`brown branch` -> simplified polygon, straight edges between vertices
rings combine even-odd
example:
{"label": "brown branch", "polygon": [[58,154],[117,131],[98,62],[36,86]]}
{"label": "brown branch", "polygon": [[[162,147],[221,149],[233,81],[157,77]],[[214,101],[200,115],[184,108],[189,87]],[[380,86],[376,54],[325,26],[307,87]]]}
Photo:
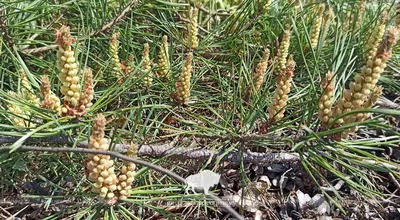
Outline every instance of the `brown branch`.
{"label": "brown branch", "polygon": [[[282,152],[276,153],[261,153],[249,151],[243,153],[243,159],[240,152],[231,152],[227,154],[223,151],[215,151],[199,148],[191,148],[177,147],[172,144],[168,143],[167,144],[155,145],[141,145],[138,152],[138,156],[145,157],[159,158],[167,156],[170,158],[178,158],[206,160],[210,158],[214,161],[218,159],[218,157],[223,156],[222,160],[228,161],[232,163],[232,165],[238,165],[242,159],[247,163],[268,165],[276,163],[293,163],[299,161],[299,156],[295,153],[286,153]],[[66,135],[56,135],[56,136],[37,138],[29,138],[23,143],[28,144],[48,143],[53,144],[67,144],[72,145],[75,141]],[[248,142],[254,140],[267,139],[269,137],[249,135],[251,136],[235,137],[203,137],[206,138],[210,138],[224,140],[230,140],[243,143],[244,145]],[[20,139],[20,137],[4,136],[0,136],[0,144],[13,143]],[[113,151],[122,153],[126,152],[129,147],[129,144],[116,144],[112,146]],[[77,145],[80,147],[85,148],[89,147],[87,141],[79,141]]]}
{"label": "brown branch", "polygon": [[[58,134],[60,135],[56,135],[47,137],[30,137],[26,139],[24,143],[27,144],[49,143],[56,144],[73,144],[73,139],[71,142],[70,136],[63,134]],[[0,144],[5,144],[14,143],[20,139],[22,137],[16,136],[0,136]]]}
{"label": "brown branch", "polygon": [[132,9],[133,8],[137,7],[139,2],[138,0],[132,0],[130,4],[116,17],[112,20],[104,25],[102,27],[100,30],[93,32],[88,36],[92,37],[98,35],[98,34],[103,32],[112,27],[117,23],[123,19]]}
{"label": "brown branch", "polygon": [[[279,152],[275,153],[271,152],[265,153],[253,152],[248,150],[247,152],[231,152],[227,153],[223,151],[215,151],[199,148],[191,148],[177,147],[167,143],[168,144],[156,145],[141,145],[138,151],[138,156],[145,157],[159,158],[167,156],[170,158],[184,158],[187,160],[191,159],[204,160],[210,159],[215,162],[218,159],[229,162],[233,165],[239,165],[242,159],[244,163],[262,164],[264,166],[268,166],[272,164],[279,164],[288,163],[292,164],[300,161],[300,156],[296,153]],[[56,144],[73,144],[74,140],[65,135],[59,135],[57,136],[38,138],[28,138],[25,142],[25,144],[45,143],[46,142]],[[379,162],[372,160],[363,159],[362,162],[388,169],[396,171],[400,171],[400,166],[382,162]],[[113,152],[117,152],[125,153],[129,147],[129,144],[116,144],[112,146]],[[239,137],[234,140],[241,142],[246,146],[246,142],[253,138],[261,138],[268,139],[268,137],[250,135],[248,136]],[[0,136],[0,144],[16,142],[21,137]],[[83,149],[87,149],[87,141],[80,141],[77,145]],[[294,140],[292,141],[297,142],[302,139]],[[233,137],[225,137],[225,140]]]}
{"label": "brown branch", "polygon": [[[203,160],[211,158],[213,161],[217,160],[220,156],[224,155],[222,159],[224,161],[228,161],[234,164],[239,164],[243,158],[244,163],[262,164],[266,166],[276,163],[293,163],[299,161],[299,156],[295,153],[286,153],[282,152],[276,153],[261,153],[248,151],[243,153],[239,152],[231,152],[227,154],[223,151],[214,152],[210,150],[205,149],[197,148],[190,149],[181,147],[176,147],[169,144],[162,145],[143,145],[139,148],[138,155],[142,157],[145,156],[158,158],[166,156],[173,158],[198,159]],[[117,152],[126,152],[129,146],[130,145],[118,144],[114,147]]]}
{"label": "brown branch", "polygon": [[21,52],[27,54],[36,54],[46,52],[50,50],[58,48],[57,47],[57,45],[49,45],[45,46],[29,49],[30,48],[22,50]]}
{"label": "brown branch", "polygon": [[[93,154],[97,154],[108,155],[114,158],[117,158],[126,161],[132,162],[158,171],[173,178],[182,183],[186,185],[186,179],[173,172],[169,170],[151,163],[134,158],[112,151],[107,151],[91,149],[83,148],[60,148],[46,147],[26,146],[22,146],[14,150],[23,151],[33,151],[46,152],[61,153],[59,152],[68,153],[78,153]],[[214,195],[210,194],[209,197],[220,204],[228,211],[234,216],[238,219],[245,219],[225,202],[218,197]],[[0,148],[0,152],[13,150],[10,146],[4,146]]]}
{"label": "brown branch", "polygon": [[[231,152],[227,153],[223,151],[214,151],[206,149],[177,147],[170,144],[164,144],[160,145],[141,145],[138,151],[138,156],[145,157],[159,158],[167,156],[170,158],[184,158],[187,160],[192,159],[205,160],[210,159],[213,161],[220,159],[223,161],[227,161],[231,163],[231,165],[239,165],[242,159],[244,163],[262,164],[264,166],[268,166],[272,164],[279,164],[288,163],[292,164],[300,161],[300,156],[296,153],[279,152],[275,153],[271,152],[265,153],[253,152],[248,150],[247,152]],[[41,138],[28,138],[24,143],[42,143],[46,142],[60,144],[72,144],[71,139],[65,135]],[[400,166],[382,162],[378,162],[374,160],[363,159],[362,162],[388,169],[396,171],[400,171]],[[112,153],[119,153],[117,152],[125,153],[129,147],[129,144],[114,144]],[[5,137],[0,136],[0,143],[13,143],[21,137]],[[87,141],[82,141],[77,144],[82,149],[90,150],[87,147]],[[245,136],[244,138],[250,138]]]}

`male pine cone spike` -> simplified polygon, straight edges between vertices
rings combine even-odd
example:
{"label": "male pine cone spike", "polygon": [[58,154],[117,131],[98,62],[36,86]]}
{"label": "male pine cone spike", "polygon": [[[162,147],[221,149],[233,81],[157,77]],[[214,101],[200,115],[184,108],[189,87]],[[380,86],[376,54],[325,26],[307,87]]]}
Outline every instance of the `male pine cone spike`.
{"label": "male pine cone spike", "polygon": [[[373,90],[365,103],[364,102],[363,108],[371,108],[375,103],[379,97],[382,93],[383,87],[379,86],[380,87],[377,87]],[[362,122],[368,119],[371,115],[372,114],[368,112],[366,113],[359,113],[356,115],[357,119],[355,120],[358,122]],[[343,132],[342,135],[343,138],[347,138],[349,134],[354,133],[359,129],[357,127],[353,127]]]}
{"label": "male pine cone spike", "polygon": [[43,100],[40,106],[44,108],[50,109],[54,111],[59,115],[61,115],[62,111],[61,110],[61,102],[59,98],[54,94],[51,91],[51,87],[49,79],[47,75],[43,75],[45,76],[41,76],[41,95]]}
{"label": "male pine cone spike", "polygon": [[[264,80],[265,74],[268,67],[268,62],[270,54],[270,50],[268,48],[264,51],[263,56],[259,63],[258,63],[254,73],[253,74],[253,78],[254,92],[258,92],[260,89]],[[252,93],[252,89],[253,89],[250,85],[248,88],[247,86],[246,96],[245,100],[249,100]]]}
{"label": "male pine cone spike", "polygon": [[257,67],[254,76],[254,85],[255,91],[259,91],[263,82],[266,71],[268,67],[268,62],[270,54],[270,50],[268,49],[267,48],[263,54],[262,60],[257,64]]}
{"label": "male pine cone spike", "polygon": [[387,60],[392,56],[392,48],[397,42],[399,37],[398,34],[398,29],[395,27],[391,27],[387,32],[377,50],[375,56],[368,59],[366,64],[361,70],[361,75],[356,76],[354,82],[350,83],[350,90],[352,93],[352,101],[353,109],[357,109],[361,107],[364,103],[371,92],[375,87],[379,79],[381,74],[385,70]]}
{"label": "male pine cone spike", "polygon": [[263,5],[263,13],[266,14],[268,13],[271,5],[272,0],[264,0]]}
{"label": "male pine cone spike", "polygon": [[396,24],[397,28],[399,28],[400,30],[400,2],[399,0],[396,4]]}
{"label": "male pine cone spike", "polygon": [[168,38],[165,34],[163,37],[163,42],[162,42],[158,56],[158,76],[160,77],[167,78],[168,80],[170,72],[169,53]]}
{"label": "male pine cone spike", "polygon": [[375,26],[368,40],[366,45],[365,50],[367,54],[367,60],[375,56],[377,49],[382,40],[383,37],[385,33],[386,23],[387,25],[388,16],[387,12],[383,12],[380,19],[379,23]]}
{"label": "male pine cone spike", "polygon": [[[85,162],[85,166],[87,170],[87,176],[90,181],[94,182],[93,188],[93,192],[98,193],[100,197],[109,200],[113,199],[115,195],[114,192],[117,188],[118,179],[114,171],[114,163],[110,156],[106,155],[98,154],[88,154],[88,158]],[[104,133],[106,122],[105,118],[101,113],[94,119],[92,129],[92,133],[90,137],[89,146],[87,146],[91,149],[108,150],[109,146],[106,138],[104,138]]]}
{"label": "male pine cone spike", "polygon": [[328,72],[328,73],[322,81],[321,83],[321,87],[322,91],[323,91],[319,100],[319,106],[318,115],[321,122],[322,128],[326,129],[329,123],[333,120],[331,106],[332,108],[331,98],[332,100],[334,88],[333,74],[332,72]]}
{"label": "male pine cone spike", "polygon": [[188,39],[189,47],[193,49],[197,49],[199,42],[197,35],[198,35],[198,29],[197,25],[198,15],[198,9],[193,7],[190,7],[189,14],[189,19],[188,30],[189,34]]}
{"label": "male pine cone spike", "polygon": [[8,105],[8,111],[15,115],[17,115],[20,117],[14,116],[10,116],[10,119],[13,125],[19,127],[29,127],[27,126],[29,122],[25,121],[23,118],[26,116],[20,107],[15,105]]}
{"label": "male pine cone spike", "polygon": [[[81,88],[79,83],[78,68],[78,63],[77,63],[70,45],[74,42],[74,40],[71,35],[68,27],[64,26],[57,32],[56,37],[57,37],[56,42],[59,46],[58,55],[57,53],[58,61],[58,67],[60,71],[59,77],[62,83],[61,89],[61,93],[65,96],[64,100],[68,106],[72,107],[76,107],[80,98],[80,90]],[[65,114],[68,111],[64,106],[62,110]]]}
{"label": "male pine cone spike", "polygon": [[150,50],[148,42],[143,45],[144,47],[142,59],[142,68],[144,72],[146,75],[144,78],[144,83],[145,87],[150,87],[152,84],[152,78],[151,67],[151,63],[149,55],[149,50]]}
{"label": "male pine cone spike", "polygon": [[360,26],[363,19],[364,14],[366,6],[366,1],[364,0],[360,0],[359,6],[358,15],[356,23],[356,27],[359,27]]}
{"label": "male pine cone spike", "polygon": [[[119,199],[122,200],[127,199],[127,197],[131,194],[132,190],[132,184],[134,180],[134,178],[136,166],[134,163],[130,162],[124,162],[126,163],[122,166],[120,175],[118,176],[118,180],[119,180],[117,188],[119,193]],[[128,154],[127,155],[131,157],[136,157],[137,155],[137,145],[133,144],[132,143],[128,150]]]}
{"label": "male pine cone spike", "polygon": [[[36,127],[36,124],[33,123],[29,121],[29,115],[30,115],[28,111],[24,111],[18,106],[13,104],[9,104],[7,107],[9,112],[15,115],[16,116],[10,116],[10,120],[11,120],[14,126],[21,127]],[[9,96],[14,97],[16,98],[17,96],[18,95],[11,91],[9,92]]]}
{"label": "male pine cone spike", "polygon": [[[381,86],[377,87],[376,87],[371,93],[367,100],[364,104],[363,107],[365,108],[369,108],[373,107],[373,106],[381,95],[383,90],[383,87]],[[366,120],[367,119],[371,116],[371,113],[361,113],[356,116],[358,117],[357,121],[361,122]]]}
{"label": "male pine cone spike", "polygon": [[288,95],[290,91],[291,83],[290,85],[294,72],[296,63],[294,62],[292,54],[288,59],[287,66],[284,72],[283,72],[278,76],[277,85],[272,102],[268,109],[270,119],[272,122],[276,122],[283,118],[288,98]]}
{"label": "male pine cone spike", "polygon": [[325,6],[324,4],[321,4],[318,8],[317,16],[314,21],[312,28],[310,39],[311,43],[311,47],[314,49],[317,47],[320,34],[321,27],[322,23]]}
{"label": "male pine cone spike", "polygon": [[284,71],[285,71],[289,47],[290,45],[290,28],[291,27],[287,26],[285,31],[284,32],[282,40],[279,49],[278,47],[277,58],[277,65],[275,73],[278,74],[279,74]]}
{"label": "male pine cone spike", "polygon": [[294,14],[298,14],[297,13],[300,7],[300,0],[289,0],[288,2],[291,6],[292,4]]}
{"label": "male pine cone spike", "polygon": [[118,49],[119,43],[118,38],[120,34],[119,32],[114,32],[116,33],[113,33],[111,38],[109,48],[110,46],[110,54],[112,61],[113,74],[119,78],[123,77],[121,75],[122,72],[121,65],[118,53]]}
{"label": "male pine cone spike", "polygon": [[192,66],[193,53],[191,52],[186,55],[185,62],[178,80],[176,83],[176,98],[179,104],[185,104],[189,101],[190,93],[190,85]]}
{"label": "male pine cone spike", "polygon": [[324,33],[327,31],[328,25],[334,23],[334,19],[333,19],[335,16],[332,6],[328,6],[325,10],[323,18],[323,23],[321,29],[323,34]]}
{"label": "male pine cone spike", "polygon": [[85,111],[93,105],[92,101],[94,97],[94,90],[93,77],[92,70],[89,68],[88,67],[85,71],[84,79],[84,83],[81,97],[79,101],[79,110],[81,111]]}
{"label": "male pine cone spike", "polygon": [[126,64],[128,64],[126,68],[126,74],[128,75],[132,73],[133,73],[134,69],[134,64],[135,60],[133,55],[129,55],[128,59],[128,63]]}
{"label": "male pine cone spike", "polygon": [[[358,113],[358,114],[347,116],[343,119],[338,120],[337,125],[340,123],[362,122],[370,117],[370,113]],[[362,107],[364,108],[368,108],[372,107],[381,93],[382,91],[382,87],[380,87],[374,89]],[[345,129],[339,136],[343,139],[347,139],[348,138],[350,134],[354,133],[359,129],[355,126],[348,129]],[[342,98],[342,100],[339,100],[340,105],[338,106],[342,106],[348,104],[351,99],[350,94],[351,94],[347,89],[346,92],[346,98]],[[343,109],[342,113],[346,113],[351,111],[351,108],[341,108]]]}
{"label": "male pine cone spike", "polygon": [[50,81],[47,75],[43,75],[42,77],[41,75],[41,83],[40,87],[41,95],[42,99],[46,100],[51,94],[51,88]]}
{"label": "male pine cone spike", "polygon": [[348,32],[349,31],[352,20],[352,15],[351,11],[348,11],[346,14],[346,16],[343,22],[342,26],[342,30],[346,32]]}
{"label": "male pine cone spike", "polygon": [[[378,48],[375,56],[368,59],[367,63],[361,70],[361,75],[356,75],[354,82],[350,82],[350,90],[344,90],[342,98],[338,100],[337,105],[334,112],[334,116],[337,117],[342,114],[349,112],[353,110],[363,108],[367,99],[375,89],[376,85],[381,74],[385,69],[387,60],[392,56],[392,48],[397,42],[399,37],[398,29],[395,27],[391,27],[387,32]],[[337,124],[345,123],[346,124],[354,122],[358,120],[357,115],[349,115],[338,121]],[[348,133],[347,131],[342,137],[346,138]]]}
{"label": "male pine cone spike", "polygon": [[34,93],[33,89],[24,71],[22,70],[20,70],[20,74],[22,87],[21,89],[24,97],[27,101],[36,106],[39,106],[40,100]]}

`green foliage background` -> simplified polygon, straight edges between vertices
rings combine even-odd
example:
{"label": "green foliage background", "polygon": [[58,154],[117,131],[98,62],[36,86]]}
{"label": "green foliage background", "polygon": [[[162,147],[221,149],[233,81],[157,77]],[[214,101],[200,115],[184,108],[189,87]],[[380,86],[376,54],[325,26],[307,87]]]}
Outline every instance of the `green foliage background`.
{"label": "green foliage background", "polygon": [[[343,89],[363,65],[363,48],[382,11],[389,10],[389,24],[394,25],[394,2],[369,2],[361,24],[358,28],[353,21],[349,30],[343,30],[347,12],[357,14],[358,1],[329,1],[325,2],[335,11],[335,21],[321,34],[317,49],[306,49],[310,44],[310,32],[314,20],[311,16],[318,5],[308,2],[303,2],[299,11],[294,11],[294,4],[286,1],[273,1],[267,12],[264,8],[265,2],[252,0],[238,1],[212,1],[192,3],[206,10],[200,10],[200,46],[194,53],[191,103],[185,107],[177,106],[170,96],[174,91],[175,81],[183,65],[186,44],[185,15],[189,4],[174,1],[154,0],[132,2],[128,1],[94,1],[90,0],[70,1],[20,1],[1,2],[1,20],[5,23],[11,40],[3,36],[0,42],[0,134],[5,136],[32,137],[47,137],[61,134],[69,136],[72,140],[87,139],[90,132],[90,123],[95,114],[102,113],[108,118],[118,119],[107,126],[107,134],[113,144],[128,141],[140,143],[168,142],[180,136],[179,146],[187,147],[194,142],[200,142],[204,149],[229,152],[246,149],[265,148],[267,152],[294,151],[300,154],[303,165],[319,186],[330,186],[325,171],[340,178],[363,195],[376,198],[384,198],[388,196],[378,184],[384,173],[392,173],[398,180],[400,167],[398,163],[379,157],[386,147],[399,148],[399,131],[387,119],[399,117],[400,110],[383,108],[362,110],[374,113],[371,120],[347,126],[362,126],[356,138],[334,142],[327,139],[329,135],[342,131],[346,126],[321,132],[317,117],[318,101],[321,90],[319,82],[328,71],[333,71],[336,79],[335,100],[339,97]],[[3,177],[0,181],[2,193],[8,192],[22,181],[21,172],[27,173],[26,180],[38,178],[50,184],[53,193],[62,191],[64,198],[78,199],[77,204],[59,215],[74,215],[78,219],[103,215],[118,219],[122,216],[128,219],[151,215],[148,210],[157,211],[164,215],[173,215],[155,206],[150,201],[177,201],[185,198],[197,204],[198,209],[207,213],[215,208],[207,205],[200,195],[181,195],[181,187],[173,180],[145,168],[139,169],[133,195],[126,204],[110,207],[91,202],[94,196],[86,191],[90,183],[85,179],[83,171],[83,155],[69,154],[55,155],[47,153],[0,154],[0,167]],[[52,90],[58,94],[59,83],[55,48],[40,54],[29,54],[26,50],[44,46],[54,45],[54,33],[62,24],[69,25],[77,41],[74,46],[81,68],[92,67],[95,77],[95,104],[84,117],[77,119],[58,117],[53,113],[33,106],[25,101],[9,97],[8,91],[21,91],[21,85],[18,70],[23,67],[35,90],[39,95],[39,77],[44,74],[49,75],[53,86]],[[291,45],[289,51],[294,57],[297,64],[285,118],[277,124],[271,125],[266,136],[260,131],[267,119],[266,108],[270,105],[274,90],[276,78],[269,69],[261,91],[248,103],[243,101],[245,87],[252,86],[251,74],[265,47],[271,47],[271,55],[275,52],[275,40],[282,34],[286,23],[292,26]],[[155,79],[152,87],[148,90],[142,87],[143,74],[139,71],[143,43],[149,42],[151,58],[155,60],[163,35],[168,35],[170,41],[170,53],[173,78],[167,82]],[[135,71],[120,85],[111,73],[111,60],[108,54],[108,42],[112,31],[120,31],[120,60],[127,61],[129,54],[135,57]],[[379,83],[385,88],[385,96],[392,99],[400,95],[398,45]],[[16,128],[11,125],[7,107],[10,102],[32,112],[32,120],[39,123],[38,127],[29,131]],[[190,172],[187,164],[171,164],[163,158],[150,160],[187,176]],[[133,4],[132,10],[109,30],[93,35],[105,24],[119,15],[129,4]],[[61,187],[66,177],[72,178],[77,187],[69,189]],[[196,169],[218,166],[218,161],[209,161]],[[44,196],[48,206],[58,195]],[[168,118],[172,118],[177,122],[171,125],[164,122]],[[243,175],[242,180],[245,186],[250,180]],[[334,193],[335,201],[341,197],[338,191]],[[133,214],[129,211],[132,205],[137,212]],[[241,137],[258,136],[242,141]],[[14,147],[23,143],[22,138]],[[32,192],[31,198],[39,197]],[[377,135],[377,130],[385,135]],[[324,193],[329,197],[333,194]]]}

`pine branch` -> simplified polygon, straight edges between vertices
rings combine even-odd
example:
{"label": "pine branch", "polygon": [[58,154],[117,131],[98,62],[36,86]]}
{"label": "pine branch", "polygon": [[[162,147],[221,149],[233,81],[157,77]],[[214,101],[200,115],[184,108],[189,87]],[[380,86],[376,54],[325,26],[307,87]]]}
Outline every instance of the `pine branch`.
{"label": "pine branch", "polygon": [[[210,158],[214,161],[218,159],[221,155],[224,155],[222,160],[231,162],[234,165],[239,165],[242,159],[245,163],[262,164],[266,166],[277,163],[294,163],[299,161],[299,156],[295,153],[287,153],[283,152],[275,153],[261,153],[249,151],[243,153],[239,152],[231,152],[227,154],[223,151],[218,151],[216,152],[211,150],[198,148],[191,148],[177,147],[170,143],[158,145],[141,145],[138,152],[138,156],[144,157],[161,158],[167,156],[172,159],[175,158],[179,158],[205,160]],[[56,135],[56,136],[37,138],[29,138],[23,143],[28,144],[38,144],[42,143],[57,144],[64,144],[71,145],[75,142],[66,135]],[[126,152],[130,145],[128,144],[116,144],[111,146],[115,152],[123,153]],[[0,136],[0,144],[13,143],[17,141],[21,137],[4,136]],[[87,148],[89,142],[85,141],[79,141],[76,145],[83,148]],[[245,143],[250,140],[250,137],[245,136],[240,138],[236,138],[235,140]],[[226,140],[229,137],[225,137]],[[251,138],[257,138],[256,136]]]}
{"label": "pine branch", "polygon": [[[127,156],[117,152],[91,149],[83,148],[62,148],[46,147],[26,146],[22,146],[17,149],[19,151],[35,151],[44,152],[61,153],[59,152],[68,153],[76,153],[95,154],[99,154],[108,155],[114,158],[117,158],[126,161],[132,162],[158,171],[175,179],[181,183],[186,184],[186,179],[173,172],[169,170],[151,163],[138,159]],[[245,219],[225,202],[218,197],[214,195],[210,194],[209,197],[221,205],[234,216],[238,219]],[[0,148],[0,152],[12,150],[10,146],[4,146]]]}

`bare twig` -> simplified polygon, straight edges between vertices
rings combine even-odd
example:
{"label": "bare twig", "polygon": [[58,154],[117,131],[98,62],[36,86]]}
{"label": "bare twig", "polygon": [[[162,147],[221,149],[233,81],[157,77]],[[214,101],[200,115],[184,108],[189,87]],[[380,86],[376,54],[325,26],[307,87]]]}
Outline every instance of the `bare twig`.
{"label": "bare twig", "polygon": [[[73,142],[68,135],[60,134],[59,135],[55,135],[47,137],[39,137],[41,138],[34,137],[30,137],[26,139],[24,143],[27,144],[47,143],[60,144],[73,144]],[[6,144],[13,143],[19,140],[22,137],[16,136],[0,136],[0,144]]]}
{"label": "bare twig", "polygon": [[[22,146],[17,149],[19,151],[30,151],[49,152],[58,153],[62,152],[67,153],[78,153],[93,154],[97,154],[108,155],[114,158],[117,158],[122,160],[131,162],[156,170],[177,180],[182,183],[186,184],[186,180],[182,177],[175,173],[169,170],[151,163],[134,158],[112,151],[107,151],[91,149],[83,148],[60,148],[46,147],[26,146]],[[217,196],[210,194],[209,197],[220,204],[237,219],[245,219],[238,214],[235,210]],[[4,146],[0,148],[0,152],[12,150],[10,146]]]}
{"label": "bare twig", "polygon": [[226,209],[227,209],[228,212],[232,214],[235,218],[243,220],[245,219],[238,213],[227,203],[221,199],[217,196],[214,195],[210,193],[208,196],[209,197],[213,199],[215,201],[216,201]]}
{"label": "bare twig", "polygon": [[117,23],[123,19],[132,9],[132,8],[137,7],[137,6],[139,2],[138,0],[132,0],[130,4],[116,17],[112,20],[104,25],[103,25],[101,29],[97,31],[91,33],[90,36],[91,37],[98,35],[98,34],[103,32],[112,27]]}
{"label": "bare twig", "polygon": [[394,184],[397,188],[399,191],[400,189],[400,184],[397,180],[392,173],[389,173],[390,178]]}
{"label": "bare twig", "polygon": [[46,45],[48,46],[44,46],[30,49],[26,49],[22,50],[23,53],[28,54],[36,54],[46,52],[50,50],[58,48],[57,47],[57,45]]}
{"label": "bare twig", "polygon": [[[34,200],[33,200],[29,198],[23,198],[16,196],[11,196],[7,198],[2,198],[0,201],[0,207],[20,206],[24,206],[28,205],[35,208],[37,207],[41,207],[46,202],[46,198],[34,198]],[[53,207],[61,204],[66,205],[72,205],[77,204],[77,201],[73,200],[65,200],[65,198],[59,198],[61,199],[56,198],[52,198],[53,201],[56,201],[62,199],[62,200],[58,202],[52,203]],[[83,205],[83,203],[80,204]]]}

